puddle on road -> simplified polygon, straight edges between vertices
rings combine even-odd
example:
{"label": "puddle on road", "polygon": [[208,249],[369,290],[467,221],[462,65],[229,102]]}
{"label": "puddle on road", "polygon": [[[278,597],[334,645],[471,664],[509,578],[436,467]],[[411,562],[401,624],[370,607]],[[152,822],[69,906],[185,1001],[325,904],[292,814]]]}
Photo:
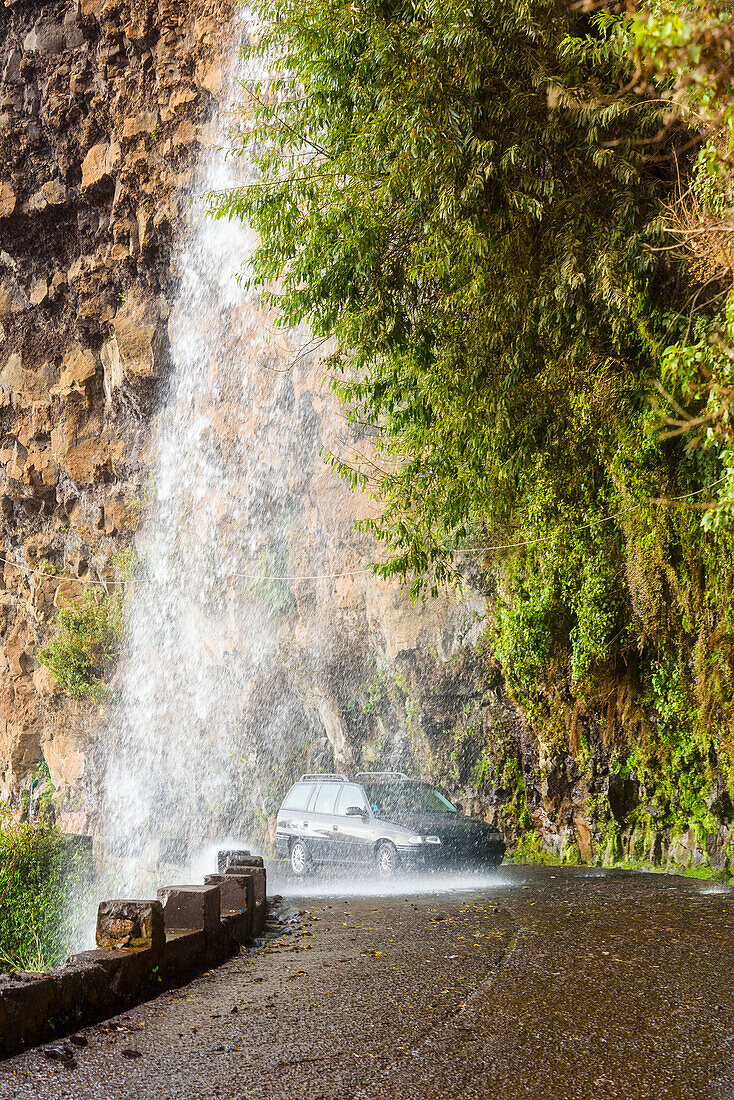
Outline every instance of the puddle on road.
{"label": "puddle on road", "polygon": [[379,880],[367,875],[320,872],[305,880],[280,875],[273,870],[270,881],[272,890],[286,897],[311,898],[340,896],[345,897],[398,897],[452,894],[459,892],[490,892],[494,890],[504,890],[517,884],[500,873],[466,873],[399,876],[390,881]]}

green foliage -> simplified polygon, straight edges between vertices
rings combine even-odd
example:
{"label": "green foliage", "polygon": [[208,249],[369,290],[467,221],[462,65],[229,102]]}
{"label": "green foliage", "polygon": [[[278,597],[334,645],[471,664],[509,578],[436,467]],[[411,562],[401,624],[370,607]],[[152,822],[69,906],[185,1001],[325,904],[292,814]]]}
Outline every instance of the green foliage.
{"label": "green foliage", "polygon": [[124,627],[121,596],[115,594],[100,598],[94,593],[88,593],[79,605],[59,610],[57,617],[55,637],[39,655],[40,662],[50,669],[60,687],[71,696],[78,699],[87,698],[101,703],[106,696],[104,677],[117,656],[122,640]]}
{"label": "green foliage", "polygon": [[[256,180],[236,191],[211,197],[215,215],[249,220],[260,238],[248,273],[286,327],[307,322],[316,338],[334,338],[329,377],[354,427],[373,441],[361,465],[332,454],[329,461],[354,487],[368,487],[377,506],[362,526],[383,545],[377,573],[410,581],[413,596],[458,581],[467,563],[488,573],[492,618],[486,641],[550,755],[568,750],[572,712],[616,744],[621,768],[637,775],[647,800],[632,822],[648,842],[660,820],[673,831],[693,827],[703,836],[714,820],[706,807],[714,772],[727,767],[734,744],[734,625],[730,610],[734,576],[734,465],[731,420],[734,306],[699,268],[690,248],[670,246],[670,214],[684,193],[713,219],[727,214],[731,196],[728,137],[732,124],[728,12],[660,2],[627,19],[603,13],[591,16],[562,0],[410,0],[255,0],[259,55],[269,76],[247,88],[248,124],[241,147],[255,156]],[[622,827],[602,797],[592,808],[598,859],[621,860]],[[515,829],[529,826],[521,771],[507,776],[506,819]],[[504,743],[488,745],[476,781],[501,785],[510,750]],[[689,126],[703,117],[714,135],[697,150]],[[419,723],[406,704],[405,725],[416,737]]]}
{"label": "green foliage", "polygon": [[[660,128],[657,107],[618,94],[630,65],[604,21],[577,20],[563,3],[536,2],[519,7],[504,0],[485,0],[468,8],[456,2],[348,4],[340,0],[255,5],[263,28],[259,48],[272,76],[250,90],[258,183],[212,199],[216,214],[248,218],[262,240],[252,259],[253,281],[265,286],[284,326],[307,320],[316,336],[335,336],[339,346],[331,361],[332,381],[355,424],[374,426],[382,475],[332,459],[353,484],[369,484],[382,512],[362,525],[386,545],[382,574],[413,578],[413,591],[455,578],[452,552],[468,535],[524,525],[536,509],[536,484],[560,486],[579,461],[584,462],[586,493],[567,502],[574,513],[602,490],[608,474],[599,462],[600,390],[632,418],[640,398],[640,372],[647,369],[646,349],[631,319],[663,261],[644,246],[655,239],[660,172],[647,176],[642,157],[645,140]],[[579,429],[577,405],[590,402],[595,439]],[[599,57],[568,48],[573,39],[600,46]],[[602,447],[614,449],[613,426]]]}
{"label": "green foliage", "polygon": [[43,970],[61,963],[67,952],[66,943],[65,908],[69,891],[74,888],[82,872],[79,862],[71,853],[62,835],[52,827],[42,821],[38,824],[16,823],[7,808],[0,808],[0,969]]}

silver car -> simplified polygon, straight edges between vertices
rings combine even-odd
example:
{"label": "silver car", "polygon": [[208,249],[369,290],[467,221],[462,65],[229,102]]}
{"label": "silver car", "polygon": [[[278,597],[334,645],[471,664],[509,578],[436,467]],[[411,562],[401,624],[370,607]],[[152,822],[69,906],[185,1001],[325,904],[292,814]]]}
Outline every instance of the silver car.
{"label": "silver car", "polygon": [[432,785],[397,772],[359,772],[353,780],[339,773],[305,773],[289,790],[277,815],[276,851],[289,859],[294,873],[301,878],[321,864],[374,866],[380,875],[388,878],[400,870],[427,870],[466,867],[492,868],[500,865],[506,848],[499,831],[490,825],[464,815],[460,804],[456,805]]}

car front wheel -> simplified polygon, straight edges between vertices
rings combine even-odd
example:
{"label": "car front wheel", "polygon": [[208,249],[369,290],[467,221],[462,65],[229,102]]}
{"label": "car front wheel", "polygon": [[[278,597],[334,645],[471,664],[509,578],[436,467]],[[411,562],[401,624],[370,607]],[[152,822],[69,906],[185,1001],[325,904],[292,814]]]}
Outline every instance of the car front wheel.
{"label": "car front wheel", "polygon": [[379,876],[385,879],[392,878],[398,870],[399,866],[399,859],[397,851],[394,845],[388,841],[379,843],[376,854],[376,860]]}
{"label": "car front wheel", "polygon": [[302,840],[297,840],[292,844],[290,856],[291,867],[294,873],[298,877],[306,877],[310,872],[312,868],[312,859],[307,845]]}

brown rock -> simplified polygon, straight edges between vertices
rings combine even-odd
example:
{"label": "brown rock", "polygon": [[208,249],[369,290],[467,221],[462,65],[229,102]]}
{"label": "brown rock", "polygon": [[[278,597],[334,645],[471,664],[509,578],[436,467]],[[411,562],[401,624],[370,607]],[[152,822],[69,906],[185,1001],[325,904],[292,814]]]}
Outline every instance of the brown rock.
{"label": "brown rock", "polygon": [[581,815],[576,815],[573,819],[574,830],[581,858],[586,863],[592,862],[593,854],[593,841],[590,827],[588,821]]}
{"label": "brown rock", "polygon": [[50,206],[56,206],[61,205],[67,200],[67,190],[63,182],[59,179],[55,178],[42,186],[28,201],[28,208],[29,212],[34,213],[41,212]]}
{"label": "brown rock", "polygon": [[86,192],[98,187],[111,179],[112,175],[119,163],[120,157],[120,148],[116,143],[100,142],[92,147],[86,155],[82,163],[82,191]]}
{"label": "brown rock", "polygon": [[179,145],[188,146],[197,141],[197,130],[195,125],[188,119],[181,122],[174,133],[173,140],[174,145]]}
{"label": "brown rock", "polygon": [[23,44],[25,50],[31,52],[37,52],[43,55],[52,55],[62,52],[65,47],[64,26],[52,18],[38,20],[33,29],[25,38]]}
{"label": "brown rock", "polygon": [[95,377],[97,370],[97,363],[94,355],[91,351],[83,349],[76,343],[69,350],[64,358],[62,373],[57,385],[50,390],[51,394],[67,397],[73,392],[83,393],[87,383]]}
{"label": "brown rock", "polygon": [[31,651],[35,651],[36,639],[28,621],[19,617],[3,646],[3,651],[13,674],[20,677],[31,671],[35,661]]}
{"label": "brown rock", "polygon": [[96,934],[96,942],[100,948],[111,949],[123,947],[152,949],[154,955],[161,958],[165,947],[164,912],[160,901],[141,901],[113,900],[100,903],[98,911]]}
{"label": "brown rock", "polygon": [[[160,363],[164,342],[160,304],[144,292],[143,288],[135,287],[129,294],[125,302],[114,318],[114,336],[118,351],[109,350],[109,360],[113,365],[117,354],[123,374],[133,380],[146,380],[153,377]],[[112,369],[111,378],[115,375]]]}
{"label": "brown rock", "polygon": [[157,110],[145,110],[136,113],[127,118],[123,126],[122,133],[123,138],[130,139],[141,134],[149,134],[153,132],[158,124],[159,120],[159,115]]}
{"label": "brown rock", "polygon": [[48,284],[45,278],[42,278],[33,283],[30,289],[29,295],[29,299],[32,305],[37,306],[43,303],[48,297]]}
{"label": "brown rock", "polygon": [[35,371],[24,370],[22,356],[17,353],[10,356],[0,372],[0,395],[2,395],[2,403],[24,408],[36,403],[50,404],[50,392],[55,379],[55,371],[52,364],[48,363]]}
{"label": "brown rock", "polygon": [[72,578],[59,581],[54,598],[54,606],[58,609],[67,609],[77,606],[83,602],[86,597],[87,587],[83,582]]}
{"label": "brown rock", "polygon": [[32,679],[34,687],[39,695],[50,697],[62,692],[58,686],[51,672],[44,665],[40,665],[33,673]]}
{"label": "brown rock", "polygon": [[10,321],[15,315],[30,308],[30,302],[14,276],[7,274],[0,282],[0,322]]}
{"label": "brown rock", "polygon": [[15,210],[17,204],[17,200],[15,192],[10,182],[3,180],[0,184],[0,218],[6,218],[11,216]]}
{"label": "brown rock", "polygon": [[203,88],[215,97],[219,96],[223,88],[223,73],[221,64],[217,61],[208,60],[199,64],[196,69],[196,81],[199,86]]}

